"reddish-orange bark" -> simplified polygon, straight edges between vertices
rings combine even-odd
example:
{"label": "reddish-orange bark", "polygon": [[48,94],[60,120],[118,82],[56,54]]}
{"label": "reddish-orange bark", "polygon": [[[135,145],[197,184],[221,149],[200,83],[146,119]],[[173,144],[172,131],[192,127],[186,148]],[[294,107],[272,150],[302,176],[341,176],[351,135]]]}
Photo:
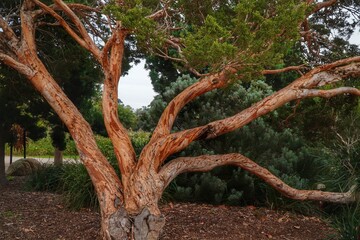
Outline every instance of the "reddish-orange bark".
{"label": "reddish-orange bark", "polygon": [[[345,87],[326,90],[318,88],[347,78],[360,75],[360,57],[349,58],[314,68],[286,87],[233,116],[206,124],[195,128],[173,133],[171,132],[175,119],[183,107],[195,98],[212,90],[226,86],[231,79],[238,78],[236,65],[226,66],[219,72],[202,75],[198,82],[187,88],[171,101],[163,113],[149,143],[137,159],[127,131],[119,121],[117,107],[117,90],[121,72],[121,65],[124,53],[124,40],[131,30],[122,28],[120,21],[110,26],[112,34],[102,49],[97,46],[74,11],[88,11],[94,9],[76,4],[67,4],[60,0],[54,0],[55,4],[50,7],[38,0],[24,0],[21,11],[21,36],[17,36],[4,19],[0,16],[0,40],[9,47],[6,51],[0,48],[0,61],[22,73],[49,103],[67,127],[75,142],[82,161],[90,175],[98,196],[102,215],[102,234],[104,239],[124,239],[134,237],[138,239],[153,239],[158,237],[164,222],[158,207],[158,202],[165,188],[173,178],[184,171],[206,171],[218,166],[230,164],[238,166],[256,175],[288,197],[301,200],[316,200],[338,202],[354,201],[353,189],[346,193],[334,193],[309,190],[296,190],[285,184],[266,169],[261,167],[251,160],[240,154],[231,154],[216,156],[203,156],[175,159],[164,165],[165,160],[171,155],[182,150],[194,141],[201,139],[210,139],[242,127],[255,119],[276,109],[291,101],[311,97],[330,97],[346,93],[360,96],[360,89]],[[93,133],[89,125],[52,77],[38,57],[35,41],[36,19],[45,14],[49,14],[83,47],[92,53],[103,69],[104,75],[103,102],[102,106],[106,128],[113,144],[116,157],[122,174],[121,181],[96,144]],[[276,70],[264,70],[261,74],[272,74],[295,70],[305,70],[304,66],[293,66]],[[157,20],[167,15],[165,8],[154,13],[148,17]],[[337,2],[332,0],[317,5],[317,10],[333,5]],[[169,41],[180,49],[179,41]],[[63,14],[67,15],[67,20],[63,19]],[[314,0],[306,2],[311,5]]]}

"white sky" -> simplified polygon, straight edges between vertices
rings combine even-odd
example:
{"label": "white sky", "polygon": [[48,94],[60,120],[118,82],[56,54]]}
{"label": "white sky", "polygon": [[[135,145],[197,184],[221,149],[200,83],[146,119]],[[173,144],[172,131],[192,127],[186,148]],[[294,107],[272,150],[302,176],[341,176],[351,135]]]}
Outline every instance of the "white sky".
{"label": "white sky", "polygon": [[[130,105],[134,109],[140,108],[144,106],[148,106],[153,99],[156,94],[153,90],[153,87],[150,80],[148,71],[144,69],[145,60],[130,69],[129,74],[121,78],[119,85],[118,92],[119,96],[118,96],[125,105]],[[350,40],[354,44],[360,45],[360,30],[358,29],[355,33]]]}
{"label": "white sky", "polygon": [[134,66],[130,69],[128,74],[120,79],[118,90],[118,98],[126,105],[130,105],[134,109],[140,108],[144,106],[148,106],[153,99],[156,94],[153,90],[153,86],[152,86],[148,71],[144,69],[145,60],[140,62],[140,63]]}

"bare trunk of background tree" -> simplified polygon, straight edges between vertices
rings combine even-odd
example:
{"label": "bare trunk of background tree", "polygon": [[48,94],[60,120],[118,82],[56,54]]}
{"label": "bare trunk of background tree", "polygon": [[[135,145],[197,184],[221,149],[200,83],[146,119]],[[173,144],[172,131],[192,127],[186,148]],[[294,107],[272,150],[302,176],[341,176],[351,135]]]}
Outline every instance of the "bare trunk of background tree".
{"label": "bare trunk of background tree", "polygon": [[63,163],[63,152],[56,147],[55,146],[54,153],[54,165],[57,166],[61,166]]}
{"label": "bare trunk of background tree", "polygon": [[4,133],[2,129],[0,127],[0,186],[3,186],[7,184],[8,183],[5,172],[5,144]]}

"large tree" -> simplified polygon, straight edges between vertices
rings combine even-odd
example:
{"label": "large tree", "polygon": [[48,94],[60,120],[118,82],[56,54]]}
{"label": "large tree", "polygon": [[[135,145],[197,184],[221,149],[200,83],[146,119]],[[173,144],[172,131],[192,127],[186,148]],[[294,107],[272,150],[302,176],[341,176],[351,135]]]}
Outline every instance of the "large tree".
{"label": "large tree", "polygon": [[[360,95],[360,89],[336,85],[339,81],[360,75],[360,56],[340,58],[328,63],[315,55],[323,55],[324,46],[317,44],[326,35],[311,18],[316,14],[326,12],[339,12],[345,27],[351,25],[352,15],[360,12],[356,2],[330,0],[326,1],[303,0],[257,1],[218,1],[214,0],[198,1],[157,1],[153,0],[135,1],[124,0],[95,2],[94,6],[87,6],[71,1],[54,0],[54,5],[38,0],[23,0],[19,14],[20,25],[15,24],[14,15],[3,13],[0,19],[0,61],[23,74],[48,102],[64,123],[75,141],[80,157],[90,176],[97,192],[102,217],[101,230],[104,239],[157,239],[165,221],[158,208],[158,202],[166,186],[180,173],[190,171],[206,171],[221,165],[235,165],[254,174],[288,197],[301,200],[316,200],[343,203],[355,201],[354,186],[346,193],[325,192],[313,190],[298,190],[290,187],[270,172],[245,156],[238,153],[177,158],[165,163],[166,159],[173,154],[182,150],[198,139],[211,139],[237,129],[293,100],[314,97],[331,97],[344,94]],[[158,55],[176,62],[177,67],[187,69],[198,77],[198,81],[179,93],[168,105],[163,112],[149,142],[137,159],[127,132],[119,120],[117,91],[124,54],[124,47],[127,37],[136,38],[137,50]],[[114,148],[121,174],[120,179],[97,146],[90,126],[56,82],[41,60],[36,43],[37,32],[44,26],[54,26],[61,25],[76,42],[90,52],[102,68],[104,74],[102,104],[105,125]],[[174,121],[182,108],[197,97],[215,89],[224,87],[236,81],[244,81],[293,70],[301,72],[300,77],[282,89],[231,116],[183,131],[172,131]],[[303,51],[316,57],[303,59],[306,65],[292,66],[282,66],[282,59],[294,43],[304,39]],[[104,22],[99,29],[98,22]],[[49,22],[49,14],[53,20]]]}

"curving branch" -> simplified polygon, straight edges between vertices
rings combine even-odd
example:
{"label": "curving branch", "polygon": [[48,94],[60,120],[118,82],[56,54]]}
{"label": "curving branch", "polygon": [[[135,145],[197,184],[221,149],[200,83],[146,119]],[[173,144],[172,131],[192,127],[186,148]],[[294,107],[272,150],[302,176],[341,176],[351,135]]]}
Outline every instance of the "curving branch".
{"label": "curving branch", "polygon": [[264,75],[269,75],[282,73],[292,71],[298,71],[306,69],[307,67],[304,63],[303,65],[295,66],[291,66],[279,69],[276,69],[264,70],[260,73]]}
{"label": "curving branch", "polygon": [[104,121],[109,137],[113,144],[115,153],[122,175],[123,182],[127,181],[127,176],[132,173],[135,166],[136,155],[127,131],[120,121],[118,115],[118,92],[117,94],[118,84],[121,73],[121,68],[124,51],[124,41],[127,33],[122,31],[120,27],[113,29],[113,34],[103,51],[103,67],[105,75],[102,106],[103,108]]}
{"label": "curving branch", "polygon": [[291,187],[285,183],[269,171],[243,155],[236,153],[231,154],[219,155],[206,155],[195,157],[182,157],[173,160],[164,166],[159,173],[161,178],[164,182],[164,188],[178,175],[185,172],[205,171],[209,171],[216,167],[226,165],[232,165],[237,166],[257,176],[286,197],[297,200],[309,200],[324,201],[338,203],[348,203],[356,201],[355,192],[356,186],[353,186],[348,192],[342,193],[326,192],[315,190],[299,190]]}
{"label": "curving branch", "polygon": [[166,9],[161,9],[157,11],[146,17],[149,19],[151,19],[155,20],[160,19],[166,16]]}
{"label": "curving branch", "polygon": [[[311,92],[307,95],[304,94],[304,89],[311,89],[337,82],[345,78],[352,77],[360,75],[360,57],[355,57],[353,58],[344,59],[336,62],[318,67],[305,74],[286,87],[271,95],[239,113],[231,117],[221,120],[215,121],[204,126],[205,127],[209,128],[209,134],[203,138],[209,139],[238,129],[257,118],[274,110],[293,100],[316,96],[321,97],[327,97],[324,91],[315,91]],[[349,89],[350,93],[354,91]],[[341,94],[345,92],[337,92]],[[316,92],[319,95],[315,95]]]}
{"label": "curving branch", "polygon": [[234,74],[237,70],[231,67],[228,67],[219,73],[214,74],[204,77],[194,84],[190,86],[183,91],[172,100],[168,105],[162,114],[156,127],[150,142],[152,142],[163,136],[170,134],[172,128],[175,120],[177,116],[180,111],[185,105],[199,96],[204,94],[212,90],[225,86],[229,78],[229,74]]}
{"label": "curving branch", "polygon": [[[282,106],[290,101],[312,97],[331,97],[340,94],[354,94],[358,95],[359,90],[352,88],[341,88],[330,90],[321,90],[313,89],[324,85],[334,83],[343,79],[360,75],[360,57],[355,57],[337,61],[333,63],[321,66],[310,71],[296,80],[291,84],[275,93],[254,104],[248,108],[233,116],[220,120],[214,121],[206,125],[168,135],[160,135],[159,139],[153,142],[154,147],[153,151],[160,152],[156,154],[154,169],[158,169],[168,156],[187,147],[192,142],[199,139],[210,139],[238,129],[244,126],[257,118],[262,116]],[[181,146],[175,141],[168,141],[166,151],[162,148],[160,143],[167,142],[170,138],[175,138],[179,135],[184,137]],[[168,134],[170,125],[160,125]],[[168,115],[172,117],[172,111],[168,111]],[[165,123],[171,123],[168,119]]]}
{"label": "curving branch", "polygon": [[34,76],[35,74],[35,72],[30,68],[28,66],[21,63],[16,60],[8,55],[3,53],[0,53],[0,62],[2,62],[6,65],[14,69],[28,78],[30,78]]}

